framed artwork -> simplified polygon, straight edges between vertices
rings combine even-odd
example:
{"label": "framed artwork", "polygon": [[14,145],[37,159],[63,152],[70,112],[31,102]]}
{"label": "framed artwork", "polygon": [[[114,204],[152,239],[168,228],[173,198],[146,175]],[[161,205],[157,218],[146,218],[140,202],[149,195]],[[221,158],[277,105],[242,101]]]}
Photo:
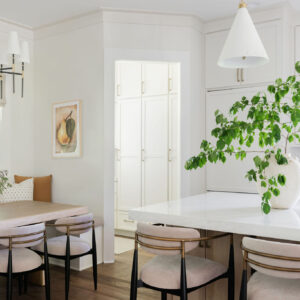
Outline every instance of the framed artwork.
{"label": "framed artwork", "polygon": [[58,103],[53,103],[52,118],[52,145],[53,149],[52,151],[53,157],[58,158],[66,158],[81,157],[81,103],[80,99],[75,101],[71,101]]}

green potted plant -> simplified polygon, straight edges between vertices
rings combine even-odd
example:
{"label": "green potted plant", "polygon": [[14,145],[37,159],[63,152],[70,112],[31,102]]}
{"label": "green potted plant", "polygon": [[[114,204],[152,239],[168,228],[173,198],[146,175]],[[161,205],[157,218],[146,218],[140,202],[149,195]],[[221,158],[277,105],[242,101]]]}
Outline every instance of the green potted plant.
{"label": "green potted plant", "polygon": [[[262,200],[261,207],[264,213],[268,214],[272,208],[290,208],[300,199],[300,164],[298,160],[288,153],[288,143],[300,142],[299,124],[300,120],[300,83],[295,76],[289,76],[286,81],[278,78],[273,85],[268,86],[267,92],[261,92],[250,98],[244,97],[231,106],[228,117],[217,110],[215,116],[217,127],[212,130],[211,134],[216,140],[215,145],[204,139],[201,143],[201,152],[196,156],[191,157],[185,164],[185,169],[190,170],[204,167],[208,163],[226,162],[228,156],[234,156],[239,160],[243,160],[247,156],[253,143],[257,143],[261,149],[253,159],[255,167],[247,172],[246,176],[249,181],[255,181]],[[296,73],[300,73],[300,61],[295,64]],[[242,112],[247,114],[246,120],[240,116]]]}
{"label": "green potted plant", "polygon": [[8,177],[7,176],[8,172],[6,170],[2,170],[1,172],[0,170],[0,195],[2,195],[4,190],[9,187],[11,187],[11,185],[8,181]]}

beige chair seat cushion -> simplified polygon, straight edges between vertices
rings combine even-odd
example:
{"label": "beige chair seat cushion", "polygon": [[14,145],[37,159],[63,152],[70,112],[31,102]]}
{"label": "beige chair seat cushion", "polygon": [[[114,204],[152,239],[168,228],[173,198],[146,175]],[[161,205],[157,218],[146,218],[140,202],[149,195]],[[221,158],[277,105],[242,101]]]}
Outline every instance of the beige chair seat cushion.
{"label": "beige chair seat cushion", "polygon": [[[170,256],[164,255],[160,255],[155,257],[142,267],[140,275],[142,281],[147,284],[156,288],[171,289],[180,289],[181,256],[179,255]],[[186,260],[187,287],[190,288],[196,287],[202,285],[223,274],[227,271],[227,268],[223,265],[219,263],[206,259],[200,257],[187,255]]]}
{"label": "beige chair seat cushion", "polygon": [[[31,250],[26,248],[13,248],[12,253],[12,258],[13,268],[12,266],[13,273],[16,273],[28,271],[38,268],[42,264],[42,260],[40,256],[38,254]],[[3,249],[1,250],[0,251],[0,272],[3,273],[7,273],[8,263],[8,253],[9,253],[8,249]]]}
{"label": "beige chair seat cushion", "polygon": [[[68,236],[64,235],[63,236],[59,236],[52,238],[48,238],[47,243],[48,253],[53,255],[64,256],[66,255],[66,245],[67,237]],[[84,239],[74,236],[70,236],[70,251],[71,255],[79,255],[88,252],[91,248],[89,242]],[[43,243],[40,244],[32,248],[33,249],[42,252],[44,251],[44,247]]]}
{"label": "beige chair seat cushion", "polygon": [[255,272],[251,277],[248,283],[247,290],[248,296],[248,300],[300,300],[300,279],[289,279],[274,277],[260,273],[261,272]]}

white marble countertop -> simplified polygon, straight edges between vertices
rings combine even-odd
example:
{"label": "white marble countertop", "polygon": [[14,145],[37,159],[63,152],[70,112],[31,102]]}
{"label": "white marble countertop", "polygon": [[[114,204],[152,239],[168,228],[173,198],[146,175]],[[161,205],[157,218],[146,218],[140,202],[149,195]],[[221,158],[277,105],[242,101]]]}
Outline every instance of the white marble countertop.
{"label": "white marble countertop", "polygon": [[219,192],[208,192],[206,193],[189,197],[174,201],[166,202],[135,209],[129,211],[129,218],[141,222],[162,223],[172,225],[227,232],[245,235],[251,235],[296,241],[300,241],[300,205],[290,210],[283,210],[273,209],[269,215],[264,215],[261,211],[260,206],[261,200],[258,194],[235,193]]}

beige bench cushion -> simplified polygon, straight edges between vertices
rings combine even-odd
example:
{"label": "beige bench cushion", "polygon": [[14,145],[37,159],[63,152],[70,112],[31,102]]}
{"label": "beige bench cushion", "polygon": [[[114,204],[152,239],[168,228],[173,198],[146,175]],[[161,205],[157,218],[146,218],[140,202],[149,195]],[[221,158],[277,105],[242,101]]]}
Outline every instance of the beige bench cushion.
{"label": "beige bench cushion", "polygon": [[[31,250],[26,248],[13,248],[12,253],[13,273],[16,273],[28,271],[38,268],[42,264],[42,260],[41,258],[38,254]],[[2,249],[4,250],[0,250],[0,272],[3,273],[7,273],[8,263],[8,253],[9,253],[8,249]]]}
{"label": "beige bench cushion", "polygon": [[[66,255],[66,243],[67,237],[65,234],[64,236],[60,236],[48,239],[47,242],[48,253],[53,255],[64,256]],[[70,236],[70,249],[71,255],[79,255],[88,252],[91,248],[89,242],[82,238],[77,237],[73,236]],[[33,249],[42,252],[44,251],[44,247],[43,243],[31,248]]]}
{"label": "beige bench cushion", "polygon": [[[155,257],[142,267],[140,277],[143,282],[151,286],[164,289],[180,289],[181,255],[169,256],[165,255],[161,255]],[[224,265],[210,260],[199,257],[187,255],[186,258],[186,264],[187,286],[189,288],[196,287],[206,283],[215,278],[225,273],[227,269]]]}
{"label": "beige bench cushion", "polygon": [[248,283],[248,300],[300,300],[300,279],[289,279],[274,277],[260,273],[261,272],[255,272],[251,277]]}

